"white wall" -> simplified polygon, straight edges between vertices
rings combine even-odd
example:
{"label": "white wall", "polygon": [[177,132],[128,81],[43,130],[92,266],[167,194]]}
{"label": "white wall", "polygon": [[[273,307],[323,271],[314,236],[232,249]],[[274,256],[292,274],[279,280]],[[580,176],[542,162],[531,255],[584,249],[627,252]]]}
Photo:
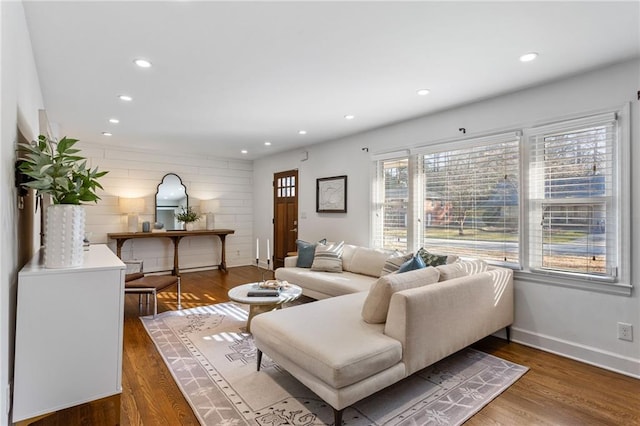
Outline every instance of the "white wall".
{"label": "white wall", "polygon": [[[371,163],[369,154],[362,151],[358,144],[335,142],[297,150],[256,161],[254,165],[255,185],[254,189],[255,199],[256,236],[261,239],[272,238],[273,193],[270,188],[274,173],[294,169],[299,169],[299,238],[314,241],[325,238],[331,241],[343,240],[354,244],[369,245],[369,178],[368,169]],[[347,213],[316,213],[316,178],[338,176],[347,174]],[[309,151],[308,160],[301,161],[303,151]]]}
{"label": "white wall", "polygon": [[22,3],[2,1],[0,5],[0,89],[1,96],[0,113],[0,181],[0,218],[2,238],[0,238],[0,424],[9,424],[7,400],[7,389],[12,377],[13,353],[17,275],[19,268],[17,255],[18,245],[17,224],[17,200],[14,185],[14,172],[15,152],[18,129],[28,138],[36,137],[38,130],[38,110],[43,108],[43,102]]}
{"label": "white wall", "polygon": [[[459,127],[467,128],[467,137],[501,130],[516,129],[566,117],[631,103],[631,164],[640,164],[640,125],[638,116],[640,109],[636,99],[640,61],[634,60],[518,92],[471,104],[338,140],[309,147],[309,160],[300,162],[300,150],[256,160],[254,165],[255,233],[264,238],[272,236],[271,215],[273,211],[269,176],[278,171],[298,168],[300,173],[299,238],[310,241],[325,237],[331,240],[344,240],[350,243],[367,245],[371,238],[369,225],[371,168],[371,156],[361,150],[365,146],[373,153],[387,152],[461,137]],[[635,289],[632,296],[616,296],[516,280],[516,319],[513,329],[514,340],[640,377],[640,300]],[[315,178],[348,174],[348,214],[315,214]],[[624,232],[631,232],[631,251],[634,259],[626,264],[640,264],[640,228],[634,227]],[[634,324],[635,342],[617,340],[616,325],[618,321]],[[632,187],[631,223],[640,223],[640,184]],[[640,270],[633,270],[630,282],[638,284]],[[632,182],[638,182],[638,168],[632,170]]]}
{"label": "white wall", "polygon": [[[180,176],[189,196],[189,205],[198,209],[201,200],[220,199],[220,206],[215,216],[216,228],[234,229],[235,233],[226,237],[226,254],[227,266],[251,264],[251,244],[253,228],[253,174],[251,161],[225,159],[208,156],[144,151],[128,148],[118,148],[102,144],[81,141],[77,145],[81,150],[80,155],[87,157],[92,168],[97,166],[110,172],[99,180],[105,190],[98,193],[101,198],[96,205],[90,204],[85,207],[87,216],[86,232],[91,232],[91,243],[108,243],[115,253],[115,241],[108,239],[107,233],[127,231],[127,217],[119,209],[119,197],[140,197],[145,199],[145,212],[139,215],[138,231],[142,230],[142,221],[154,222],[154,203],[157,187],[166,173],[174,173]],[[127,240],[122,249],[122,259],[143,259],[146,272],[170,270],[173,266],[173,246],[168,238]],[[180,270],[184,272],[190,269],[208,268],[220,262],[220,242],[217,236],[185,237],[180,241]],[[205,229],[206,223],[204,217],[195,224],[195,229]]]}

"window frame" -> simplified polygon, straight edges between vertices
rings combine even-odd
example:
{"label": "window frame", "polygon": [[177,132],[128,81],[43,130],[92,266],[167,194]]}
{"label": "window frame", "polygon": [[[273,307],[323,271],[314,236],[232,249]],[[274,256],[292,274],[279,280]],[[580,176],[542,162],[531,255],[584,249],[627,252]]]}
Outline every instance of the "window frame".
{"label": "window frame", "polygon": [[[510,143],[515,143],[518,157],[517,176],[518,186],[521,186],[522,180],[521,175],[522,171],[520,162],[522,141],[522,132],[518,131],[509,131],[478,137],[462,139],[449,143],[432,145],[415,151],[416,155],[414,161],[418,163],[420,168],[420,175],[422,179],[419,191],[420,197],[419,201],[423,201],[424,197],[422,196],[427,179],[424,172],[421,167],[424,163],[424,159],[425,155],[444,154],[458,152],[465,150],[472,151],[470,154],[501,144]],[[520,237],[522,233],[521,219],[521,215],[518,213],[518,252],[515,261],[509,261],[487,260],[490,263],[515,269],[520,269],[521,262],[520,245]],[[420,226],[420,237],[417,241],[421,244],[425,244],[423,232],[425,226]],[[518,212],[520,211],[520,197],[518,197]],[[424,211],[423,206],[420,206],[422,211]],[[462,257],[465,256],[455,253]]]}
{"label": "window frame", "polygon": [[[522,238],[523,269],[514,273],[515,277],[531,282],[554,285],[571,288],[578,288],[592,291],[630,296],[632,290],[630,264],[630,233],[622,231],[630,229],[631,198],[630,177],[630,105],[627,103],[620,107],[601,110],[537,124],[523,129],[522,178],[522,191],[528,195],[522,199],[522,218],[524,227]],[[529,142],[533,136],[552,131],[557,132],[608,120],[614,118],[616,125],[617,137],[613,147],[615,154],[612,162],[615,193],[612,196],[611,206],[616,218],[614,237],[616,263],[611,275],[590,274],[539,268],[533,267],[530,260],[530,252],[532,248],[531,233],[528,216],[534,202],[528,194],[531,183],[528,178],[531,164],[531,147]],[[562,204],[554,201],[550,204]],[[570,198],[566,203],[571,204]]]}

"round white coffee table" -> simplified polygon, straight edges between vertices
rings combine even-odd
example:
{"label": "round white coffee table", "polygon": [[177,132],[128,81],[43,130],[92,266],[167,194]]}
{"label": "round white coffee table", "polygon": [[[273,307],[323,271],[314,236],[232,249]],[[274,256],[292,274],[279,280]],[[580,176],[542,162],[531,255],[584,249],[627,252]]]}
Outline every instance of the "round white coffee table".
{"label": "round white coffee table", "polygon": [[298,286],[289,283],[285,288],[280,289],[279,295],[270,297],[250,297],[247,295],[249,291],[259,289],[259,283],[250,283],[232,288],[228,293],[228,297],[233,301],[240,303],[249,305],[249,314],[247,322],[247,332],[250,332],[250,326],[252,318],[257,314],[270,311],[276,309],[281,309],[283,304],[296,300],[302,295],[302,289]]}

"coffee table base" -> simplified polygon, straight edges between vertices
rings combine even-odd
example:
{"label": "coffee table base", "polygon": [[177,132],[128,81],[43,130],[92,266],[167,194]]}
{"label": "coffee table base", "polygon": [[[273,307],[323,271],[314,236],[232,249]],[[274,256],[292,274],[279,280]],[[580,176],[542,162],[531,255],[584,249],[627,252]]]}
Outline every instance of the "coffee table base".
{"label": "coffee table base", "polygon": [[229,299],[236,302],[249,305],[249,314],[246,327],[246,331],[250,333],[251,327],[251,322],[254,316],[263,313],[282,308],[284,304],[297,299],[302,295],[302,289],[298,286],[290,284],[287,287],[280,290],[279,296],[275,297],[248,297],[249,291],[254,290],[260,283],[248,283],[230,289],[228,293]]}
{"label": "coffee table base", "polygon": [[282,303],[275,303],[277,304],[265,305],[250,305],[249,311],[249,315],[247,321],[246,330],[249,334],[251,332],[250,325],[251,327],[251,322],[254,316],[263,313],[271,311],[282,308]]}

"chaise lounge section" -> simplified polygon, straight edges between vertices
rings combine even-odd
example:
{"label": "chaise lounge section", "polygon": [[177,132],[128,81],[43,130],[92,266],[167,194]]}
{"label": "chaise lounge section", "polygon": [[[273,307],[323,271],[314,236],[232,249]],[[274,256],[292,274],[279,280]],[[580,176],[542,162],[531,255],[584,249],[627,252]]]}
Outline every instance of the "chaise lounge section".
{"label": "chaise lounge section", "polygon": [[503,328],[509,327],[513,321],[513,279],[511,270],[503,268],[488,268],[484,262],[463,262],[386,275],[375,280],[370,290],[334,297],[259,315],[253,319],[252,330],[255,344],[258,351],[258,371],[263,352],[334,408],[335,425],[341,424],[343,410],[358,401],[410,375]]}

